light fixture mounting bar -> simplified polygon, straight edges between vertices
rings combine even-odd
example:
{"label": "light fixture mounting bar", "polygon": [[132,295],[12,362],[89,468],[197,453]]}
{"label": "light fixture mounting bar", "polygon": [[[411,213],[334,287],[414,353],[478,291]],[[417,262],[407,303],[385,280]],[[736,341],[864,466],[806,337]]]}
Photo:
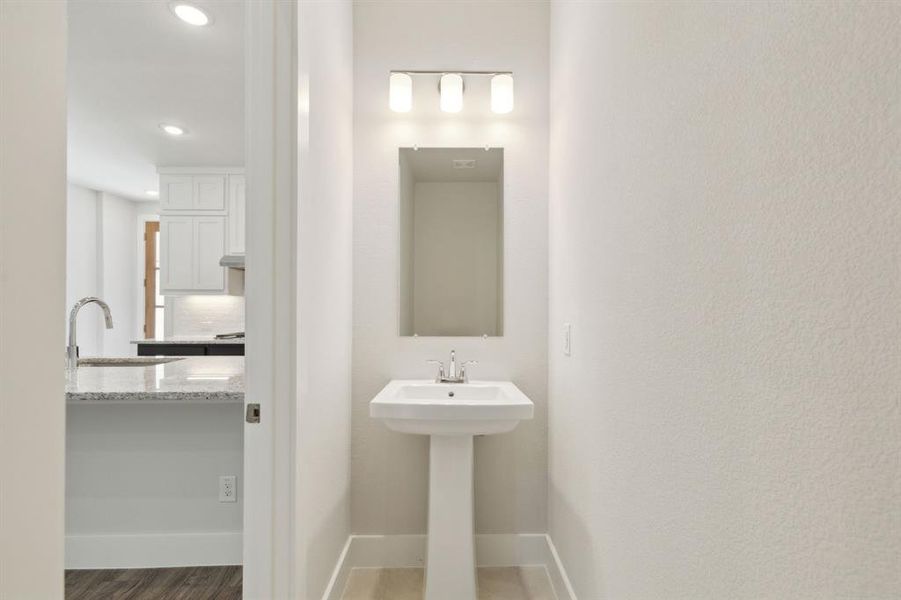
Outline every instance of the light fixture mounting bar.
{"label": "light fixture mounting bar", "polygon": [[433,75],[454,74],[480,76],[509,75],[513,75],[513,71],[478,71],[456,70],[390,70],[391,74],[397,73],[415,75]]}

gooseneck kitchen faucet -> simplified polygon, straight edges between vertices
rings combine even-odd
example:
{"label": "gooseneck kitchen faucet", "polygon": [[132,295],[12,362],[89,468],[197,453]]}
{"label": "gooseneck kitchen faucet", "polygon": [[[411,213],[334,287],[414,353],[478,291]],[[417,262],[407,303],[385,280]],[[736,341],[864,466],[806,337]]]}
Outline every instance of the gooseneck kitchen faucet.
{"label": "gooseneck kitchen faucet", "polygon": [[113,323],[111,314],[108,304],[101,299],[96,297],[85,297],[75,303],[70,312],[69,319],[69,329],[68,344],[66,349],[67,361],[67,369],[76,371],[78,364],[77,327],[77,317],[81,308],[87,304],[92,303],[98,304],[103,311],[107,330],[113,328]]}

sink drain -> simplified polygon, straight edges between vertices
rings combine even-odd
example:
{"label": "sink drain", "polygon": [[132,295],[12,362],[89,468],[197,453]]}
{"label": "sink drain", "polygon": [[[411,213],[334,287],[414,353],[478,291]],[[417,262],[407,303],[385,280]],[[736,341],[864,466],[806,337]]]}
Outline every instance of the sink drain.
{"label": "sink drain", "polygon": [[449,391],[448,393],[448,397],[454,397],[455,393],[453,391]]}

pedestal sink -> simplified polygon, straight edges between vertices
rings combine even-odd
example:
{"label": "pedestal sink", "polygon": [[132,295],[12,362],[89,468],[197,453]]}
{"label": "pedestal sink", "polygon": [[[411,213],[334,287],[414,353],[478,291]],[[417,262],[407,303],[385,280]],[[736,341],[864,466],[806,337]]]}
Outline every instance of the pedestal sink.
{"label": "pedestal sink", "polygon": [[438,383],[415,380],[392,380],[370,403],[370,417],[382,419],[390,429],[404,433],[430,435],[430,454],[428,535],[425,600],[477,600],[473,527],[473,436],[508,432],[515,428],[519,421],[533,417],[533,403],[511,382]]}

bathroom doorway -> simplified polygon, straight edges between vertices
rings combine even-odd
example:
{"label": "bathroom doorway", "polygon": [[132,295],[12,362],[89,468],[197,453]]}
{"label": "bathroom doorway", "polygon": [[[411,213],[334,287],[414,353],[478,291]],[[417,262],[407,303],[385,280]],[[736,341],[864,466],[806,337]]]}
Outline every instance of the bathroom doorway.
{"label": "bathroom doorway", "polygon": [[[77,365],[68,370],[66,404],[66,598],[114,597],[121,589],[139,590],[139,598],[201,597],[242,598],[242,590],[272,587],[272,559],[259,540],[272,535],[271,503],[271,429],[258,417],[267,392],[246,403],[244,335],[248,313],[267,291],[267,281],[257,281],[257,295],[244,293],[244,256],[273,236],[264,223],[252,231],[247,213],[267,207],[271,152],[252,164],[246,125],[258,96],[273,96],[274,89],[248,89],[244,81],[259,72],[271,74],[276,56],[272,32],[275,3],[235,1],[114,3],[97,0],[68,0],[68,79],[67,310],[83,298],[96,297],[75,311],[70,329]],[[281,47],[291,65],[290,41]],[[254,179],[260,194],[247,195]],[[246,592],[246,597],[268,597],[268,593]],[[271,361],[263,343],[259,358]]]}

